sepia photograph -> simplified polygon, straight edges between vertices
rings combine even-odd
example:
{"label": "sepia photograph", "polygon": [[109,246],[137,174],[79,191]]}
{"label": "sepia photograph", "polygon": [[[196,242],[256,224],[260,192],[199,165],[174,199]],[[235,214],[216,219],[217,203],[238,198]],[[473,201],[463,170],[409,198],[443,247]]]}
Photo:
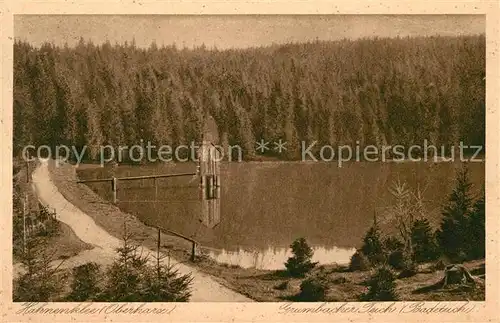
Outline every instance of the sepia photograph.
{"label": "sepia photograph", "polygon": [[[14,15],[12,124],[12,301],[41,314],[45,302],[114,303],[185,302],[278,302],[282,312],[295,312],[298,302],[338,302],[338,312],[347,312],[349,302],[388,302],[411,301],[413,313],[430,311],[423,302],[460,302],[460,311],[473,310],[470,302],[486,300],[486,59],[486,15],[46,15]],[[125,307],[115,307],[110,313],[130,310]],[[432,309],[447,312],[445,303]]]}

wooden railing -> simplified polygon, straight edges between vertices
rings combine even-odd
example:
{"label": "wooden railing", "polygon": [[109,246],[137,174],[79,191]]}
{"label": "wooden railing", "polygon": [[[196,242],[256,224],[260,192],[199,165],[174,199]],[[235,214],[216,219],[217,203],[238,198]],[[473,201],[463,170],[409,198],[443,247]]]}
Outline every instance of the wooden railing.
{"label": "wooden railing", "polygon": [[113,196],[113,203],[116,204],[117,202],[117,197],[118,181],[137,180],[150,179],[154,179],[155,195],[157,195],[157,186],[156,179],[159,178],[182,177],[185,176],[195,176],[199,174],[196,172],[192,172],[188,173],[165,174],[151,175],[139,176],[119,177],[115,177],[100,179],[77,180],[76,182],[79,183],[103,182],[110,182],[111,184]]}
{"label": "wooden railing", "polygon": [[[138,176],[122,177],[115,177],[100,179],[78,180],[77,179],[77,183],[107,182],[111,182],[112,186],[113,196],[113,203],[116,204],[117,202],[117,191],[118,181],[151,179],[154,179],[155,195],[157,195],[157,186],[156,179],[159,178],[182,177],[183,176],[194,176],[198,175],[198,172],[191,172],[189,173],[163,174],[153,175]],[[192,246],[191,251],[191,261],[194,261],[196,256],[196,246],[199,245],[197,241],[184,235],[174,231],[158,226],[157,225],[158,233],[158,249],[160,244],[160,231],[168,234],[176,236],[190,242]]]}
{"label": "wooden railing", "polygon": [[[196,246],[200,244],[195,240],[177,232],[164,228],[160,226],[157,226],[158,232],[160,233],[160,231],[169,234],[173,235],[188,241],[191,242],[192,246],[191,251],[191,258],[190,256],[191,261],[194,261],[196,256]],[[158,235],[158,247],[159,249],[160,241],[160,235],[159,233]]]}

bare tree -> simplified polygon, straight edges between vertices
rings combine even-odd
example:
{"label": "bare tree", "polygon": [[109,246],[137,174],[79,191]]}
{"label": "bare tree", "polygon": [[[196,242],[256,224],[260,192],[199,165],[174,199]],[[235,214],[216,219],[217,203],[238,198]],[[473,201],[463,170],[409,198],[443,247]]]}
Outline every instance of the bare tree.
{"label": "bare tree", "polygon": [[413,255],[412,228],[416,220],[423,219],[425,218],[425,210],[422,191],[418,188],[414,191],[411,190],[405,182],[402,182],[398,179],[389,190],[392,195],[395,199],[395,203],[388,209],[388,213],[391,219],[396,222],[396,226],[400,236],[404,244],[404,250],[407,255]]}

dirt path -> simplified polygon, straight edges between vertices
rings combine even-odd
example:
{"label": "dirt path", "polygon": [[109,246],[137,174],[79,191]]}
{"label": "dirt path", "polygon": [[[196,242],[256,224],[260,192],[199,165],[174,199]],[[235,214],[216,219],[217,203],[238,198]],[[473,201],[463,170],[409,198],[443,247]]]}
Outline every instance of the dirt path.
{"label": "dirt path", "polygon": [[[121,241],[109,234],[95,223],[93,219],[79,209],[64,198],[52,181],[49,173],[47,161],[41,161],[40,165],[34,172],[32,176],[33,184],[40,201],[43,205],[56,210],[58,220],[70,226],[75,233],[82,241],[95,246],[97,248],[90,251],[83,252],[67,261],[70,263],[74,262],[76,265],[92,261],[102,264],[109,264],[116,255],[115,248],[121,247]],[[246,302],[252,300],[225,287],[216,282],[213,278],[193,268],[181,263],[176,262],[172,260],[171,262],[180,273],[184,274],[191,273],[194,278],[192,288],[192,294],[191,301],[198,302]],[[154,254],[151,250],[144,248],[144,252]]]}

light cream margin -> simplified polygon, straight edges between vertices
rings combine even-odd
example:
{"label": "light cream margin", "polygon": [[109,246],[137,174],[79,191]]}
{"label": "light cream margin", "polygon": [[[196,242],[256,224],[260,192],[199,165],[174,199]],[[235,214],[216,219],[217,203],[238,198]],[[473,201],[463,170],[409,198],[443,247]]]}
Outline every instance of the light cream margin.
{"label": "light cream margin", "polygon": [[[141,321],[237,321],[298,322],[369,321],[392,322],[418,321],[425,322],[499,322],[500,311],[498,274],[500,270],[498,263],[500,206],[499,173],[499,95],[500,91],[498,50],[500,30],[499,1],[417,1],[404,2],[396,1],[357,2],[353,1],[322,2],[318,1],[297,1],[293,2],[263,1],[242,2],[230,1],[207,2],[119,1],[12,1],[0,5],[2,54],[1,127],[1,199],[1,253],[2,273],[1,290],[2,322],[31,321],[37,322],[72,321],[97,321],[112,320],[116,322]],[[12,303],[11,295],[12,285],[11,227],[12,165],[11,153],[12,145],[12,69],[13,15],[18,14],[160,14],[383,14],[487,14],[487,149],[486,176],[487,208],[487,269],[488,273],[486,295],[487,301],[475,303],[475,311],[468,314],[379,314],[375,315],[361,314],[284,314],[279,308],[281,303],[197,303],[177,304],[175,309],[169,316],[127,315],[48,315],[24,316],[14,314],[21,306]],[[71,304],[59,303],[56,307],[71,307]],[[314,303],[293,305],[313,307]],[[173,304],[162,304],[170,309]]]}

